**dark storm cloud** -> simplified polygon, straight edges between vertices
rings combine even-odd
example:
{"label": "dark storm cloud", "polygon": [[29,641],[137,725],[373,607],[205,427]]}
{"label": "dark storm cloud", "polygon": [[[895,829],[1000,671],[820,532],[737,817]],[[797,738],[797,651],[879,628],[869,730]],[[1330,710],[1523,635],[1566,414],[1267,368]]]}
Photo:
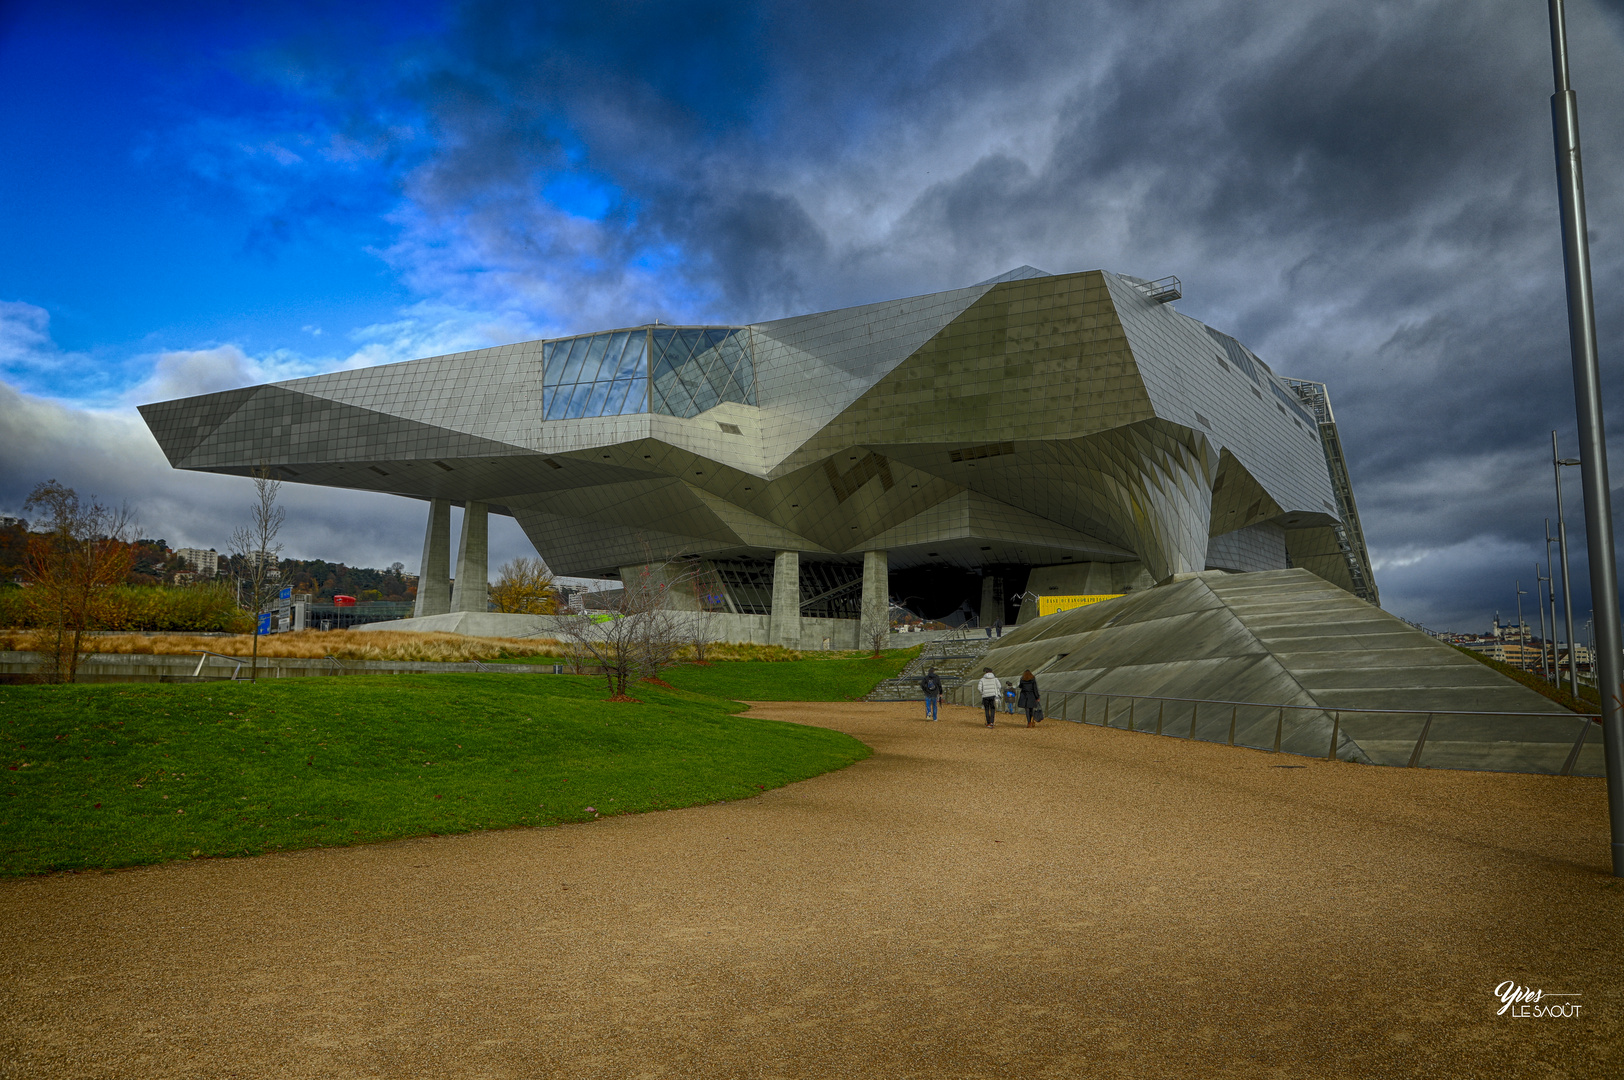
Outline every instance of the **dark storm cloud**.
{"label": "dark storm cloud", "polygon": [[[963,285],[1026,262],[1055,272],[1095,268],[1184,279],[1183,311],[1241,337],[1279,372],[1329,383],[1388,607],[1447,627],[1480,625],[1530,570],[1549,503],[1548,431],[1559,428],[1571,454],[1572,403],[1549,117],[1551,76],[1544,5],[1509,0],[1343,3],[1328,0],[1000,3],[526,3],[481,0],[406,22],[369,51],[356,28],[293,33],[240,59],[281,96],[269,120],[200,119],[196,139],[224,149],[190,158],[267,207],[262,242],[273,248],[283,218],[291,235],[394,197],[383,254],[417,295],[471,323],[559,333],[648,320],[750,321]],[[1624,364],[1624,0],[1570,6],[1604,357],[1612,387]]]}
{"label": "dark storm cloud", "polygon": [[[1394,567],[1389,602],[1453,623],[1480,621],[1532,553],[1549,500],[1547,431],[1572,428],[1548,105],[1551,78],[1544,6],[1512,3],[1188,4],[716,6],[694,9],[610,6],[599,19],[558,19],[500,3],[471,4],[454,24],[456,65],[421,84],[446,143],[426,173],[428,201],[468,207],[500,189],[531,205],[537,172],[579,170],[614,188],[613,204],[593,229],[589,259],[556,221],[532,212],[539,233],[481,249],[519,279],[590,268],[620,284],[606,295],[672,318],[758,318],[964,284],[1025,261],[1052,270],[1104,267],[1185,279],[1184,311],[1241,335],[1281,372],[1330,383],[1373,548]],[[1624,252],[1619,243],[1624,3],[1571,11],[1605,356],[1624,350]],[[655,266],[663,292],[624,278],[624,266],[641,258]],[[554,264],[525,263],[525,244]]]}

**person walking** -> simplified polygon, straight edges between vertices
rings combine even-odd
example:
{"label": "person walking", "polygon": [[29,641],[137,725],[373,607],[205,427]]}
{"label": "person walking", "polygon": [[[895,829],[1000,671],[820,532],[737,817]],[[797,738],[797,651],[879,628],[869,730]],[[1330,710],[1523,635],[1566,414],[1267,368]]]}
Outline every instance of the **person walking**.
{"label": "person walking", "polygon": [[943,684],[934,667],[930,667],[927,673],[921,680],[921,688],[925,694],[926,714],[929,722],[934,722],[938,720],[938,700],[943,688]]}
{"label": "person walking", "polygon": [[986,725],[989,729],[994,727],[997,707],[997,699],[1000,692],[1000,683],[998,679],[993,673],[991,668],[984,668],[984,673],[978,683],[978,688],[982,699],[986,720]]}
{"label": "person walking", "polygon": [[994,628],[996,637],[1001,639],[1004,624],[1001,617],[994,622]]}
{"label": "person walking", "polygon": [[1014,715],[1016,704],[1017,692],[1012,682],[1004,681],[1003,697],[1005,706],[1005,712],[1010,715]]}
{"label": "person walking", "polygon": [[1034,711],[1040,709],[1040,697],[1034,674],[1031,670],[1026,670],[1022,675],[1019,685],[1019,705],[1025,710],[1028,728],[1035,726]]}

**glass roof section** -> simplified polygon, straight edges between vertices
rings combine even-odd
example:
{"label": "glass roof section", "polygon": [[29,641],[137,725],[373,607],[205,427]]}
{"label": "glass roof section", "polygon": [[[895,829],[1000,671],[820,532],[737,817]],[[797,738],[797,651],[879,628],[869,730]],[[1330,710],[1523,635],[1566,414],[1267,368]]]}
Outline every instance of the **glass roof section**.
{"label": "glass roof section", "polygon": [[588,418],[649,412],[691,418],[725,401],[756,405],[756,398],[749,333],[745,328],[691,328],[658,326],[644,329],[607,332],[543,343],[543,415],[546,420]]}

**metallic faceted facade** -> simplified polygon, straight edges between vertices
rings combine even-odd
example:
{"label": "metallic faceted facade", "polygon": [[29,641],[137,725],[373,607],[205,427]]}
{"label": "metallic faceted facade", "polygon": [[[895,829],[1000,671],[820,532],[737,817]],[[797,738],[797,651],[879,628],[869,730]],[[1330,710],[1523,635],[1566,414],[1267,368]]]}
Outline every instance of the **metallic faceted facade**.
{"label": "metallic faceted facade", "polygon": [[865,552],[885,552],[895,594],[931,616],[969,595],[968,577],[997,574],[1010,612],[1035,567],[1117,564],[1142,584],[1209,567],[1251,571],[1302,565],[1352,592],[1343,521],[1317,419],[1292,389],[1238,342],[1154,300],[1137,280],[1101,271],[1052,276],[1026,268],[970,288],[739,327],[649,327],[513,345],[289,381],[144,406],[142,413],[175,468],[242,474],[265,461],[285,480],[487,505],[515,517],[555,573],[611,577],[652,557],[702,556],[743,579],[792,551],[803,567],[843,563],[860,573]]}

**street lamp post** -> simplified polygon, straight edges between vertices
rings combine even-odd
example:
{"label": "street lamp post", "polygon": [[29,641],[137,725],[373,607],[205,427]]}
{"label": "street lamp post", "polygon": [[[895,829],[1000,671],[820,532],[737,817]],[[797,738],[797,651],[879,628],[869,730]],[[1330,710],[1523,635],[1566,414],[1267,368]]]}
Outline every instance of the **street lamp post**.
{"label": "street lamp post", "polygon": [[1515,584],[1517,603],[1517,615],[1519,630],[1519,640],[1518,665],[1519,669],[1526,670],[1526,627],[1522,616],[1521,597],[1528,594],[1520,588],[1520,579]]}
{"label": "street lamp post", "polygon": [[1540,671],[1542,677],[1549,681],[1550,677],[1546,662],[1546,654],[1545,647],[1548,640],[1546,636],[1544,607],[1545,601],[1545,592],[1544,585],[1548,579],[1540,573],[1540,568],[1537,560],[1535,565],[1536,575],[1536,607],[1538,611],[1541,625],[1540,634],[1541,648]]}
{"label": "street lamp post", "polygon": [[1553,130],[1562,226],[1564,263],[1582,481],[1586,513],[1590,587],[1596,615],[1595,669],[1603,721],[1604,757],[1609,806],[1613,875],[1624,878],[1624,704],[1621,700],[1621,627],[1594,307],[1583,185],[1576,96],[1570,86],[1563,0],[1548,0],[1555,88],[1552,98]]}
{"label": "street lamp post", "polygon": [[1546,566],[1546,578],[1549,586],[1548,599],[1550,612],[1551,640],[1551,679],[1553,685],[1560,686],[1560,669],[1558,657],[1556,602],[1553,558],[1551,547],[1555,539],[1551,534],[1549,518],[1545,522]]}
{"label": "street lamp post", "polygon": [[1564,612],[1566,635],[1569,651],[1570,690],[1578,698],[1577,679],[1574,652],[1574,623],[1572,611],[1572,599],[1567,540],[1565,530],[1565,514],[1562,495],[1561,467],[1581,464],[1578,460],[1561,458],[1558,451],[1557,432],[1552,431],[1552,456],[1558,514],[1558,528],[1557,539],[1563,573]]}

